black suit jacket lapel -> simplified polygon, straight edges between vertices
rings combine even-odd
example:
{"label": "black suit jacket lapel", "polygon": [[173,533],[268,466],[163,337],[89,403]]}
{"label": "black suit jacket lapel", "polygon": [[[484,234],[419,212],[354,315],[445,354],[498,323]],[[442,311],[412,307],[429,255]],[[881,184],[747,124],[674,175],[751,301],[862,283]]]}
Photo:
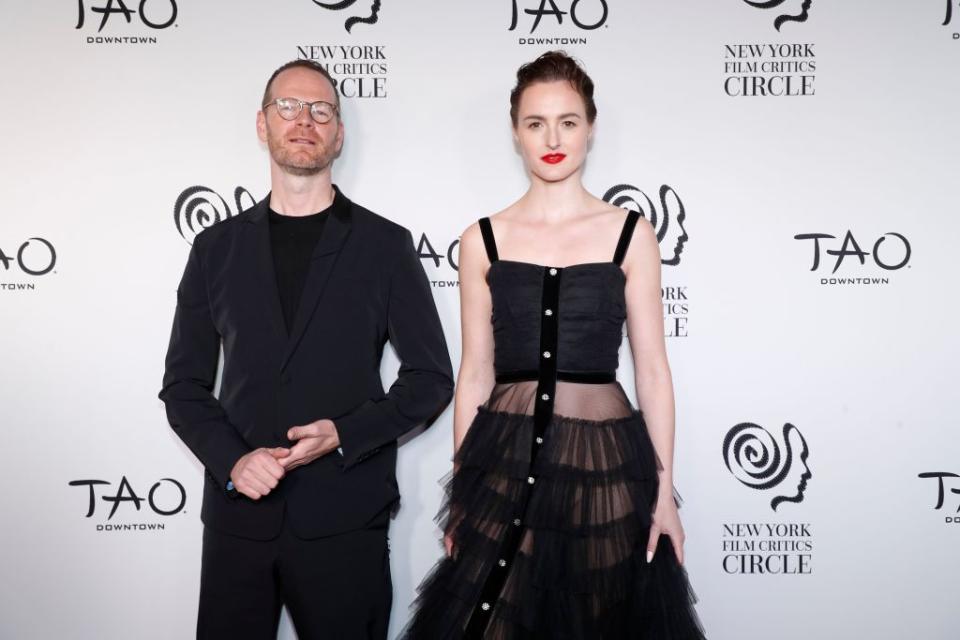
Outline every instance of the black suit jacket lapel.
{"label": "black suit jacket lapel", "polygon": [[238,259],[244,260],[246,256],[250,256],[253,274],[250,284],[255,290],[255,299],[262,301],[260,305],[281,346],[288,341],[287,329],[284,321],[272,252],[269,220],[268,215],[270,194],[252,209],[246,219],[247,223],[244,236],[245,250]]}
{"label": "black suit jacket lapel", "polygon": [[280,370],[285,368],[300,342],[313,315],[336,263],[339,253],[351,230],[351,204],[348,200],[344,206],[333,212],[325,223],[321,237],[313,253],[307,277],[292,326]]}

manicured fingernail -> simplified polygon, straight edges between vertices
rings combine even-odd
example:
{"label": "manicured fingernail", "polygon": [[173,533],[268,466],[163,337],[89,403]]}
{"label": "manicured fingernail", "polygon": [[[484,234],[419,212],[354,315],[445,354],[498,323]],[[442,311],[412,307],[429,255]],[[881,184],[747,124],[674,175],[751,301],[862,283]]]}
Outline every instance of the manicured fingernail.
{"label": "manicured fingernail", "polygon": [[647,563],[651,563],[653,556],[653,551],[648,550],[646,556]]}

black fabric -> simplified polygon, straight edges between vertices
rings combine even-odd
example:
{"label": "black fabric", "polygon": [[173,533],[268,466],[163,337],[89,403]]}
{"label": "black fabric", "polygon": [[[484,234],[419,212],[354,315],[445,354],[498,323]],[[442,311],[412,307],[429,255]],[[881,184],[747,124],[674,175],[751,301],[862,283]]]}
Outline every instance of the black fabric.
{"label": "black fabric", "polygon": [[268,215],[270,232],[271,248],[278,289],[286,327],[289,333],[307,277],[312,254],[320,240],[328,215],[346,206],[346,199],[336,190],[334,200],[329,207],[320,212],[305,216],[291,216],[279,214],[270,208]]}
{"label": "black fabric", "polygon": [[[615,261],[579,264],[562,268],[563,276],[560,282],[559,301],[564,310],[563,315],[556,318],[558,335],[556,366],[560,371],[615,371],[618,366],[618,352],[622,337],[622,325],[626,318],[626,305],[623,287],[625,280],[623,271]],[[545,276],[559,269],[531,263],[500,259],[490,219],[481,217],[479,224],[491,264],[486,276],[492,299],[492,321],[495,348],[494,366],[497,376],[512,371],[539,371],[541,352],[541,327],[545,319],[554,319],[555,310],[541,306]],[[628,248],[637,219],[636,212],[627,212],[613,258],[622,257]]]}
{"label": "black fabric", "polygon": [[338,535],[310,540],[301,540],[286,525],[273,540],[261,541],[226,535],[208,527],[204,528],[197,637],[204,640],[275,640],[282,606],[286,604],[299,640],[384,640],[387,636],[392,596],[388,541],[388,518],[385,513],[370,527]]}
{"label": "black fabric", "polygon": [[[347,200],[345,208],[328,213],[323,233],[312,255],[307,276],[290,330],[286,331],[271,254],[268,197],[253,208],[201,232],[195,240],[180,284],[161,393],[172,428],[204,465],[206,471],[201,518],[206,526],[224,533],[255,539],[276,538],[285,517],[298,537],[313,538],[359,529],[399,498],[395,474],[398,436],[438,415],[452,396],[452,368],[430,286],[408,230]],[[343,450],[342,457],[335,451],[289,473],[267,497],[254,501],[242,496],[231,500],[224,487],[238,458],[258,447],[292,446],[286,435],[289,428],[324,418],[333,419]],[[401,362],[397,379],[385,393],[379,374],[382,354],[388,339]],[[213,395],[221,346],[224,356],[219,396]]]}
{"label": "black fabric", "polygon": [[553,415],[557,377],[557,313],[544,314],[546,310],[559,309],[559,297],[560,285],[563,279],[563,269],[549,268],[544,271],[542,291],[540,321],[540,364],[537,377],[537,399],[534,410],[534,432],[529,441],[528,472],[527,483],[520,483],[520,491],[513,501],[513,522],[501,536],[500,546],[496,554],[498,560],[489,570],[477,597],[481,606],[475,606],[464,632],[464,640],[482,640],[495,610],[492,605],[498,600],[508,579],[514,571],[513,566],[518,560],[518,552],[525,532],[526,516],[530,501],[534,494],[534,485],[539,476],[535,473],[537,458],[545,440],[544,435]]}
{"label": "black fabric", "polygon": [[[612,371],[618,368],[618,351],[623,335],[622,327],[626,317],[626,305],[623,289],[625,278],[622,269],[612,262],[569,266],[564,269],[559,293],[562,312],[552,308],[558,323],[557,368],[567,371]],[[541,356],[540,345],[541,316],[547,311],[541,308],[543,277],[546,267],[501,259],[490,266],[487,276],[492,298],[492,321],[494,340],[494,365],[496,373],[521,370],[538,370]]]}
{"label": "black fabric", "polygon": [[[557,380],[590,384],[602,384],[616,381],[616,371],[607,371],[603,372],[597,371],[556,371]],[[500,372],[496,374],[495,381],[498,384],[533,380],[537,380],[539,376],[539,372],[535,370],[527,370],[525,371],[518,371]]]}
{"label": "black fabric", "polygon": [[628,248],[631,241],[636,224],[640,216],[639,212],[635,211],[629,211],[617,245],[613,261],[616,265],[621,265],[625,257]]}
{"label": "black fabric", "polygon": [[498,254],[490,220],[486,217],[479,219],[479,224],[487,255],[490,263],[496,262],[498,259]]}
{"label": "black fabric", "polygon": [[[626,312],[624,298],[625,275],[616,263],[591,263],[559,268],[500,259],[490,265],[488,281],[494,303],[492,318],[497,375],[536,370],[537,377],[498,380],[486,402],[480,407],[455,457],[455,472],[446,480],[446,499],[437,520],[454,541],[454,556],[442,559],[421,583],[412,618],[400,637],[410,640],[460,640],[465,637],[497,640],[704,640],[704,631],[693,606],[696,599],[683,566],[678,563],[667,536],[661,537],[652,563],[646,561],[646,547],[659,494],[660,464],[642,413],[633,408],[618,381],[601,382],[590,374],[615,369]],[[563,381],[559,371],[582,372],[590,382],[578,382],[576,374]]]}

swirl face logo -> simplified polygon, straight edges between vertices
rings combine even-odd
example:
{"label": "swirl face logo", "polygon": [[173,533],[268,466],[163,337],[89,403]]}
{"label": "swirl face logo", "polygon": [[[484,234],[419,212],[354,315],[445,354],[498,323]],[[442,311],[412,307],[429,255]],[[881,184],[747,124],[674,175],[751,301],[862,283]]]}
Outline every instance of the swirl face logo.
{"label": "swirl face logo", "polygon": [[[775,488],[782,484],[790,488],[799,479],[795,489],[788,489],[788,493],[774,497],[769,504],[774,512],[782,502],[801,503],[807,482],[813,476],[806,462],[809,454],[807,443],[799,429],[792,424],[786,423],[783,428],[784,455],[779,444],[767,430],[753,423],[739,423],[728,432],[723,443],[723,457],[728,470],[744,485],[757,490],[766,490]],[[799,445],[799,464],[794,464],[793,440]],[[786,482],[788,475],[792,481]]]}
{"label": "swirl face logo", "polygon": [[249,207],[254,206],[256,202],[251,194],[245,188],[238,186],[234,191],[235,210],[232,210],[222,196],[207,187],[198,185],[186,189],[178,197],[174,206],[174,219],[178,232],[191,246],[195,238],[201,231],[217,223],[232,217]]}
{"label": "swirl face logo", "polygon": [[657,207],[646,193],[631,184],[621,184],[613,187],[604,194],[603,198],[606,202],[630,211],[636,211],[653,225],[661,251],[661,264],[674,266],[678,265],[685,243],[689,239],[684,226],[686,215],[683,203],[673,188],[667,185],[660,186],[659,195],[659,213]]}
{"label": "swirl face logo", "polygon": [[[799,13],[795,15],[787,14],[780,14],[774,21],[774,27],[779,32],[782,25],[786,22],[805,22],[808,18],[812,0],[803,0]],[[788,0],[742,0],[747,4],[753,7],[761,9],[766,9],[777,8]]]}
{"label": "swirl face logo", "polygon": [[[369,13],[366,17],[354,16],[347,19],[344,24],[345,29],[349,34],[353,26],[357,24],[367,24],[372,25],[378,22],[378,16],[381,6],[381,0],[374,0],[370,6]],[[335,11],[345,10],[356,4],[359,0],[344,0],[333,2],[326,2],[319,0],[313,0],[314,4],[328,10]]]}

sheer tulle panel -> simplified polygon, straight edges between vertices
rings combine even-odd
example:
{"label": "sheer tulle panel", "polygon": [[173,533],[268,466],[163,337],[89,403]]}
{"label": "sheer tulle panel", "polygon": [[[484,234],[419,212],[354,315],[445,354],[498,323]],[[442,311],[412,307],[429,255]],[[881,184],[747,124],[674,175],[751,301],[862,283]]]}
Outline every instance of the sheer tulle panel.
{"label": "sheer tulle panel", "polygon": [[[558,381],[556,385],[553,411],[555,415],[594,421],[600,421],[628,417],[634,413],[629,401],[619,383],[615,382],[606,384],[588,384]],[[497,412],[532,415],[535,409],[538,381],[533,381],[499,384],[494,387],[486,407],[490,411]]]}
{"label": "sheer tulle panel", "polygon": [[[662,540],[653,564],[646,564],[644,551],[658,492],[660,465],[641,414],[633,410],[619,385],[557,384],[557,410],[550,420],[535,462],[531,465],[536,381],[497,385],[488,403],[480,408],[456,457],[457,473],[447,477],[447,499],[437,519],[443,529],[453,535],[455,556],[439,564],[421,585],[420,609],[404,638],[459,638],[476,606],[486,575],[503,561],[509,567],[507,580],[494,606],[485,639],[640,638],[644,640],[702,639],[691,605],[694,598],[683,572]],[[504,557],[501,543],[505,532],[519,520],[523,530],[517,554]],[[535,485],[528,485],[528,476],[535,476]]]}
{"label": "sheer tulle panel", "polygon": [[[593,420],[559,415],[552,416],[536,461],[531,467],[530,456],[534,417],[525,413],[503,410],[506,406],[519,411],[529,404],[536,384],[518,383],[499,386],[487,406],[500,408],[498,412],[482,406],[457,457],[458,474],[448,482],[449,509],[445,514],[444,529],[483,547],[494,546],[518,515],[522,515],[525,532],[520,549],[521,554],[534,555],[546,532],[559,532],[563,557],[577,559],[576,565],[586,572],[613,567],[626,561],[633,552],[640,531],[649,526],[658,486],[657,471],[661,468],[641,416],[632,410],[618,384],[592,385],[564,384],[557,394],[571,410],[579,405],[581,414],[599,411],[606,418]],[[530,475],[538,480],[524,514],[518,514]]]}

